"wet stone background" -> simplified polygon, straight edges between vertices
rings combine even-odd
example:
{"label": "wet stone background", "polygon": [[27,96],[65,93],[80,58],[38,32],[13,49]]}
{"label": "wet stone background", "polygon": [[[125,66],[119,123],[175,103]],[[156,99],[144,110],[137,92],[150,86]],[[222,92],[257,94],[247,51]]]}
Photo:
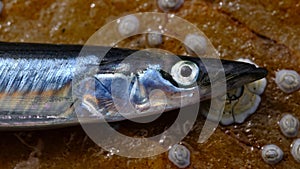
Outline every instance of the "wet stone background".
{"label": "wet stone background", "polygon": [[[249,58],[259,65],[267,68],[269,72],[267,77],[268,83],[266,90],[262,96],[262,101],[258,109],[245,123],[228,126],[219,126],[206,143],[202,144],[196,143],[205,118],[199,117],[193,129],[186,138],[181,142],[191,150],[191,163],[187,168],[299,168],[300,164],[293,159],[290,153],[290,145],[294,139],[285,137],[280,131],[278,122],[284,113],[290,113],[300,119],[299,102],[300,91],[290,94],[286,94],[279,90],[274,81],[276,71],[282,69],[293,69],[300,73],[300,3],[296,0],[203,0],[186,0],[180,9],[170,12],[191,22],[203,31],[224,59]],[[14,42],[30,42],[53,43],[82,44],[99,28],[110,21],[130,13],[151,11],[156,12],[161,12],[155,0],[139,0],[132,2],[121,0],[46,0],[3,0],[4,7],[0,17],[0,40]],[[139,159],[129,159],[115,155],[100,148],[88,138],[80,126],[36,131],[0,131],[0,168],[117,168],[177,168],[168,159],[167,153],[149,158]],[[167,120],[176,113],[168,112],[163,122],[159,122],[139,128],[126,121],[118,124],[120,129],[128,135],[147,136],[167,127]],[[285,154],[283,160],[278,164],[272,166],[265,163],[261,157],[261,147],[271,143],[280,146]],[[164,37],[164,43],[159,47],[177,54],[186,54],[183,45],[170,38]],[[144,36],[137,36],[129,39],[117,45],[123,47],[142,49],[146,47]]]}

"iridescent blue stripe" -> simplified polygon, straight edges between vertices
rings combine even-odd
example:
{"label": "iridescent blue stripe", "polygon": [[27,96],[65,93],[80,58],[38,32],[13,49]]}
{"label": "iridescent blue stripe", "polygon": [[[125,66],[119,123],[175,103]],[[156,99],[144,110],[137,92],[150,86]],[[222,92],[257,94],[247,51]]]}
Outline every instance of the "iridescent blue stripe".
{"label": "iridescent blue stripe", "polygon": [[57,59],[49,58],[51,59],[46,58],[42,59],[43,58],[0,58],[0,92],[10,93],[11,94],[15,92],[42,92],[50,90],[58,90],[65,86],[66,84],[70,83],[74,76],[74,73],[78,73],[81,71],[76,68],[81,69],[85,65],[93,64],[94,65],[99,65],[99,59],[95,56],[91,55],[86,57],[78,58],[70,57],[72,58],[55,58]]}

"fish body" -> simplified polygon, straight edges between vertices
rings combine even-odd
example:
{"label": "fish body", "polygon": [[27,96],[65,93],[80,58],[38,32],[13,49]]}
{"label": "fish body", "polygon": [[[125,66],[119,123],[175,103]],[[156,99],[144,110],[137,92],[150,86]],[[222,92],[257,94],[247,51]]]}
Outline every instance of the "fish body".
{"label": "fish body", "polygon": [[[215,81],[217,85],[226,84],[228,89],[235,88],[264,77],[267,73],[265,69],[256,67],[250,64],[232,61],[212,59],[202,59],[183,56],[176,56],[160,52],[156,53],[149,51],[140,51],[125,49],[94,46],[87,47],[82,53],[82,45],[64,45],[0,42],[0,128],[31,128],[72,125],[78,123],[78,117],[89,122],[95,120],[117,121],[159,113],[175,109],[204,100],[211,99],[210,84]],[[221,82],[218,78],[221,68],[217,66],[219,62],[223,64],[226,80]],[[214,77],[208,77],[207,64]]]}

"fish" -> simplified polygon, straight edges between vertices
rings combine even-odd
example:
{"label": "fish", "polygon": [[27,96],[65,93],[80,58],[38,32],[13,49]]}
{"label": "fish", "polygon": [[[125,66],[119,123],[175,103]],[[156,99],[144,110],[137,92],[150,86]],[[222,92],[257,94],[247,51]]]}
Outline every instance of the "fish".
{"label": "fish", "polygon": [[[226,89],[230,90],[265,77],[267,73],[266,69],[242,62],[209,58],[199,58],[187,56],[179,56],[164,52],[156,52],[145,50],[138,50],[100,46],[90,46],[62,44],[19,43],[11,42],[0,42],[0,129],[20,129],[31,128],[36,129],[46,127],[62,127],[78,124],[79,117],[87,122],[98,121],[114,122],[132,118],[147,116],[157,113],[163,113],[212,98],[211,85],[221,86],[226,85]],[[225,79],[220,78],[220,72],[224,72]],[[217,93],[221,95],[225,93]]]}

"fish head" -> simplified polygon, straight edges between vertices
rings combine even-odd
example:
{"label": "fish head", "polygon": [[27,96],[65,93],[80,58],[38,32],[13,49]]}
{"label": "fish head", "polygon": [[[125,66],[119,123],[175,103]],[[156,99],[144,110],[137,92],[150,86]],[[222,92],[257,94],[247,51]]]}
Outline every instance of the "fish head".
{"label": "fish head", "polygon": [[[213,98],[214,97],[223,95],[228,91],[240,87],[248,83],[261,79],[267,75],[267,71],[263,68],[258,68],[251,64],[241,62],[209,58],[201,59],[197,58],[181,57],[180,60],[173,60],[172,66],[162,66],[150,67],[139,74],[134,83],[137,84],[130,90],[133,102],[138,104],[140,100],[147,101],[153,100],[155,106],[162,104],[164,104],[167,110],[177,108]],[[215,92],[211,92],[213,88]]]}

